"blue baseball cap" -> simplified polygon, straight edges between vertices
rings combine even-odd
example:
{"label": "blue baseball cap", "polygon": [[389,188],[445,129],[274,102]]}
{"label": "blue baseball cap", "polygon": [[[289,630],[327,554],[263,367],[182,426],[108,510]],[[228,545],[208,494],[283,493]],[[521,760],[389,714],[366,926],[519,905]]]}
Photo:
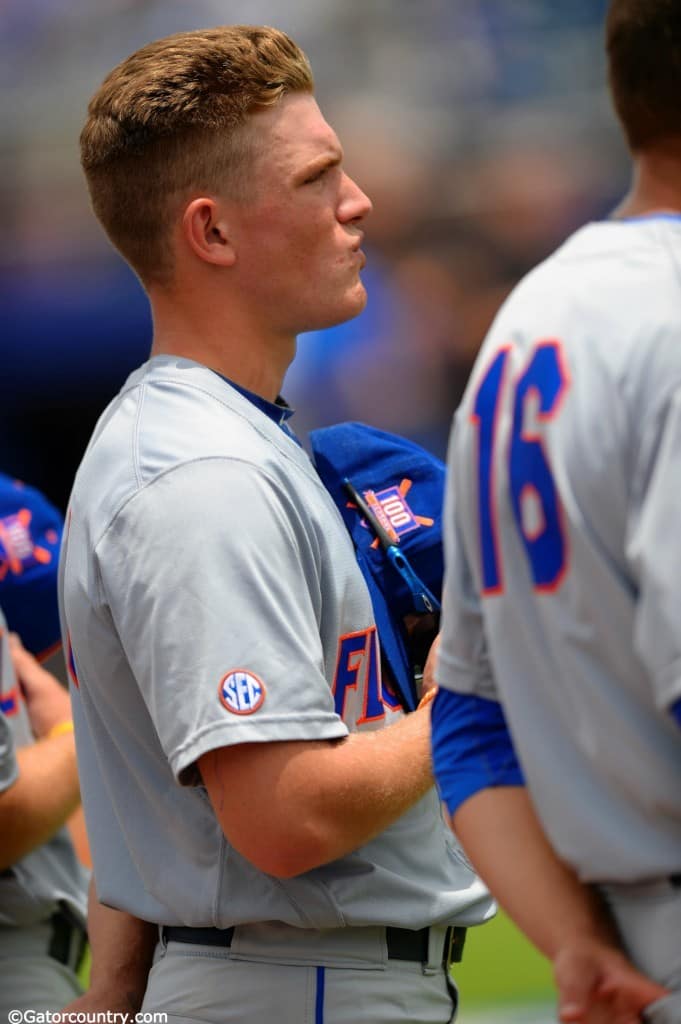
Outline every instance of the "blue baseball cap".
{"label": "blue baseball cap", "polygon": [[10,630],[18,633],[25,647],[39,658],[46,658],[61,645],[57,591],[58,558],[64,522],[59,511],[36,489],[0,473],[0,604]]}
{"label": "blue baseball cap", "polygon": [[338,508],[355,545],[357,560],[370,592],[382,655],[406,708],[413,709],[418,702],[414,679],[414,671],[404,619],[409,613],[439,612],[444,570],[442,538],[442,521],[446,468],[444,463],[420,446],[402,437],[359,423],[349,422],[311,431],[310,440],[316,469]]}

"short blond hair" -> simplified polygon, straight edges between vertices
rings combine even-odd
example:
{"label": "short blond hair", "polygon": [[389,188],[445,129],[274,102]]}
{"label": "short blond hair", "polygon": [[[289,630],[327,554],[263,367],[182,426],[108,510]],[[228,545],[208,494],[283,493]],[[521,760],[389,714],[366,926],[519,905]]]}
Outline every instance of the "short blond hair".
{"label": "short blond hair", "polygon": [[251,111],[276,103],[286,92],[313,91],[313,75],[305,54],[285,33],[270,27],[226,26],[171,35],[142,47],[111,71],[89,103],[88,116],[80,136],[81,158],[94,211],[110,239],[145,284],[168,282],[173,270],[169,241],[170,224],[192,192],[230,189],[237,199],[244,191],[251,148],[243,128]]}

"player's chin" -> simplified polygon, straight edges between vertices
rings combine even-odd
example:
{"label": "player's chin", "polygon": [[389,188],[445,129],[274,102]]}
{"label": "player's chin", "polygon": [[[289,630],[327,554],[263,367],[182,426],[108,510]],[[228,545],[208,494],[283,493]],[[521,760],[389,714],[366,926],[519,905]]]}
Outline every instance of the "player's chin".
{"label": "player's chin", "polygon": [[364,309],[367,303],[367,292],[362,282],[358,278],[354,285],[346,292],[333,315],[333,319],[327,326],[333,326],[347,321],[359,315]]}
{"label": "player's chin", "polygon": [[308,307],[304,324],[298,324],[297,333],[301,333],[321,330],[339,325],[359,315],[365,307],[367,302],[367,293],[361,281],[357,278],[351,287],[345,289],[341,295],[337,295],[334,299],[323,304],[315,304],[313,308]]}

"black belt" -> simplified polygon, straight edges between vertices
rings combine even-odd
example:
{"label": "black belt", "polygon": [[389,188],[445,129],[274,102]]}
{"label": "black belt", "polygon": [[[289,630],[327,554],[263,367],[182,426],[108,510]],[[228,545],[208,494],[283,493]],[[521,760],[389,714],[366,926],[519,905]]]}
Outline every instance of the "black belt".
{"label": "black belt", "polygon": [[61,911],[56,911],[50,919],[51,934],[48,949],[48,955],[54,960],[75,970],[80,966],[87,942],[87,936],[81,927],[66,914]]}
{"label": "black belt", "polygon": [[678,874],[673,874],[669,876],[669,880],[673,887],[677,888],[681,888],[681,873],[676,873]]}
{"label": "black belt", "polygon": [[[389,959],[428,963],[429,928],[425,928],[418,931],[392,927],[386,927],[386,941]],[[211,928],[195,928],[175,926],[163,926],[161,933],[164,941],[174,941],[184,943],[230,947],[234,934],[234,927],[225,929]],[[463,927],[449,927],[446,931],[442,960],[444,966],[461,962],[467,929]]]}

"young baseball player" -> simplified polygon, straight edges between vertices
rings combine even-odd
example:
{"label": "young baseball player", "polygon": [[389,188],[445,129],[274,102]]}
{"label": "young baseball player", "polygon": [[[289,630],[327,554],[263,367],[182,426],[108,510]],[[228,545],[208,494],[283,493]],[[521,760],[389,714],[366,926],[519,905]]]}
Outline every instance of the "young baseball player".
{"label": "young baseball player", "polygon": [[5,1019],[10,1010],[58,1011],[82,991],[76,973],[84,948],[87,874],[79,862],[65,825],[79,805],[79,789],[69,694],[8,629],[21,630],[28,649],[46,657],[60,641],[56,592],[56,570],[62,518],[39,492],[0,474],[0,960],[2,964],[0,1015]]}
{"label": "young baseball player", "polygon": [[[598,1020],[635,1021],[676,1024],[681,1021],[681,562],[681,281],[681,8],[668,0],[612,0],[606,24],[611,93],[635,162],[632,189],[607,221],[583,227],[521,283],[502,308],[483,346],[452,430],[446,534],[447,570],[438,676],[441,689],[433,708],[433,745],[438,784],[458,833],[483,877],[529,935],[556,963],[559,984],[563,967],[555,946],[556,927],[580,885],[608,907],[629,958],[657,984],[608,994],[603,974],[611,960],[596,948],[584,946],[583,960]],[[588,993],[575,994],[563,980],[564,1020],[574,1020]],[[491,845],[501,825],[508,854],[503,862]],[[538,832],[523,783],[557,860]]]}
{"label": "young baseball player", "polygon": [[[429,714],[423,707],[406,716],[397,690],[383,681],[372,601],[339,510],[287,424],[292,411],[277,397],[300,332],[348,320],[364,307],[361,240],[370,202],[344,170],[342,147],[314,101],[309,62],[289,37],[271,28],[228,27],[179,35],[147,45],[112,71],[91,102],[82,138],[82,158],[96,214],[149,293],[154,322],[153,353],[103,414],[76,477],[61,562],[64,635],[69,648],[80,768],[99,900],[152,925],[130,924],[130,936],[157,945],[142,1008],[170,1014],[173,1020],[249,1024],[446,1022],[455,1018],[457,996],[448,972],[465,926],[487,920],[494,906],[442,822],[430,767]],[[90,925],[98,980],[107,978],[108,928],[94,897]],[[97,979],[88,1006],[100,999]]]}

